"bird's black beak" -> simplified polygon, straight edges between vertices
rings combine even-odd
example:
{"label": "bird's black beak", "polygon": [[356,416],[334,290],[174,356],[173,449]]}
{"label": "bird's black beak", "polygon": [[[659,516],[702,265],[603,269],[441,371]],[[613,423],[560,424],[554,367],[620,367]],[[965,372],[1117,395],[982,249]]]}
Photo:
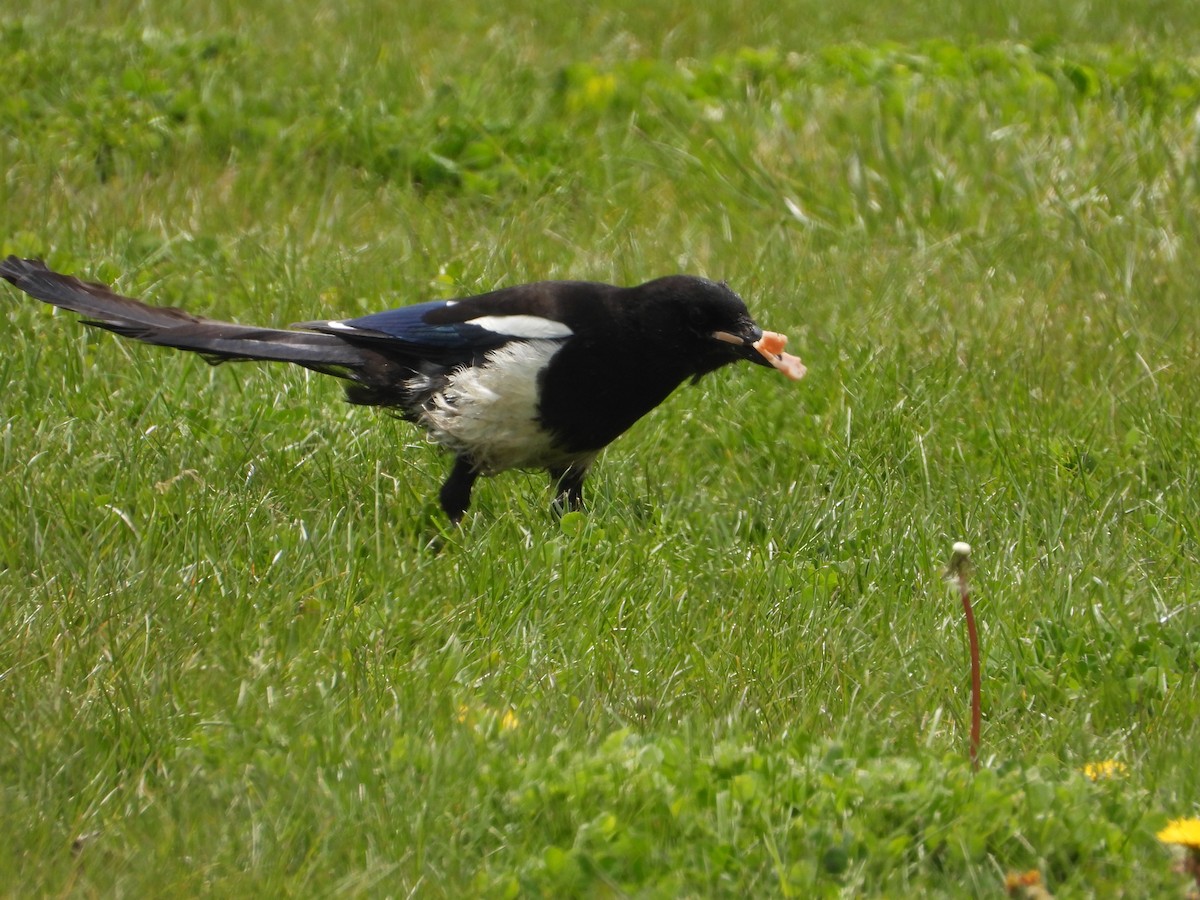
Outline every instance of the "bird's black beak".
{"label": "bird's black beak", "polygon": [[738,357],[763,366],[772,367],[772,363],[752,345],[763,337],[763,330],[751,322],[746,329],[735,332],[720,330],[716,331],[711,334],[712,339],[731,345]]}

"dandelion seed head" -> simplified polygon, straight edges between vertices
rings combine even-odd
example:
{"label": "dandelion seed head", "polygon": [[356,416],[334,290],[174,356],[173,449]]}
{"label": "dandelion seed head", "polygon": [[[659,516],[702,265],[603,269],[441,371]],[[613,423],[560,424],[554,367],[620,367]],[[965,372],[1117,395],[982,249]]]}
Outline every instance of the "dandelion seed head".
{"label": "dandelion seed head", "polygon": [[971,545],[962,541],[957,541],[952,546],[952,551],[945,577],[955,580],[960,580],[964,578],[970,566]]}

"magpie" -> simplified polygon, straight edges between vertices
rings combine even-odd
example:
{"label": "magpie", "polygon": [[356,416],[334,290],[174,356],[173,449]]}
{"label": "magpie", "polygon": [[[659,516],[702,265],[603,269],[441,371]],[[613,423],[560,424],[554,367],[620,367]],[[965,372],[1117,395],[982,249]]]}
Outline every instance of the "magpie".
{"label": "magpie", "polygon": [[783,352],[785,336],[760,329],[740,297],[725,284],[687,275],[668,275],[631,288],[584,281],[542,281],[454,299],[425,302],[351,319],[305,322],[283,329],[253,327],[202,318],[177,308],[152,306],[118,294],[107,286],[54,272],[41,261],[10,256],[0,263],[0,275],[32,297],[84,316],[83,322],[147,343],[196,352],[213,365],[232,360],[283,361],[343,379],[349,403],[387,408],[424,429],[432,440],[453,455],[455,461],[439,495],[441,509],[456,526],[467,511],[475,480],[510,469],[546,469],[556,488],[556,508],[581,509],[583,480],[600,451],[663,401],[679,385],[740,359],[777,368],[795,380],[805,374],[800,359]]}

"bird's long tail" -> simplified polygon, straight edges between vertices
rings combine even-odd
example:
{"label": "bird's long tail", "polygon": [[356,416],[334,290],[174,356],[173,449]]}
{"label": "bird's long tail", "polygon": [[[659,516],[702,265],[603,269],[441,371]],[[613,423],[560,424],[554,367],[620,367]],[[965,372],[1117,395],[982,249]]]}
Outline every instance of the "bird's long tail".
{"label": "bird's long tail", "polygon": [[369,349],[355,346],[335,335],[312,332],[251,327],[202,318],[176,308],[152,306],[118,294],[105,285],[85,282],[50,270],[42,261],[11,256],[0,262],[0,275],[23,291],[45,302],[83,315],[84,322],[139,341],[196,352],[213,364],[234,360],[258,360],[287,362],[358,381],[379,357]]}

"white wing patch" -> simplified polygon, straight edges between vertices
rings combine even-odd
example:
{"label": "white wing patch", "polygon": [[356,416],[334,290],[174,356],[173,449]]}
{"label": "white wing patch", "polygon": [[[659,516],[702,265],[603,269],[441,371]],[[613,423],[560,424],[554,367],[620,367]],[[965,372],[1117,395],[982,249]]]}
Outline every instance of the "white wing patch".
{"label": "white wing patch", "polygon": [[490,315],[467,320],[464,324],[477,326],[495,333],[517,338],[538,339],[553,339],[569,337],[573,334],[573,330],[563,323],[554,320],[532,315]]}
{"label": "white wing patch", "polygon": [[434,395],[419,417],[434,441],[455,453],[468,453],[482,474],[491,474],[513,468],[588,467],[597,453],[571,454],[559,448],[554,437],[540,422],[538,404],[538,378],[562,344],[553,340],[532,340],[507,345],[492,352],[485,364],[459,368],[451,374],[443,390]]}

